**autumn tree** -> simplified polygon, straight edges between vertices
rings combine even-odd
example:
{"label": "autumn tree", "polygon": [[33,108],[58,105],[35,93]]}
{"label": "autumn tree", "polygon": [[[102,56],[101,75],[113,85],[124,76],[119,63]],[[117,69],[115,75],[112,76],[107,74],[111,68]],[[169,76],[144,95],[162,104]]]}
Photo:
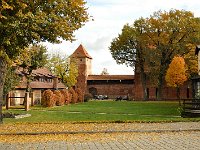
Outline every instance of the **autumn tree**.
{"label": "autumn tree", "polygon": [[[5,75],[7,68],[9,62],[19,55],[20,50],[23,49],[31,44],[36,43],[43,41],[48,41],[52,43],[58,43],[61,39],[73,41],[74,39],[74,33],[77,29],[81,28],[88,19],[87,9],[85,8],[85,4],[84,0],[75,0],[71,1],[63,0],[53,0],[49,1],[45,0],[36,0],[38,1],[30,0],[18,0],[12,1],[0,0],[0,75],[0,105],[1,105],[3,97],[3,88],[5,80]],[[0,122],[2,122],[2,111],[0,106]]]}
{"label": "autumn tree", "polygon": [[154,69],[149,71],[154,74],[149,78],[153,78],[158,81],[157,85],[158,89],[158,99],[162,98],[162,89],[164,81],[164,77],[166,73],[168,67],[173,57],[177,55],[181,56],[188,53],[191,50],[188,48],[188,44],[195,45],[200,41],[199,32],[200,34],[200,18],[196,18],[192,12],[183,10],[175,10],[173,9],[168,12],[164,11],[159,11],[154,13],[153,15],[146,19],[145,33],[144,36],[148,40],[150,47],[149,52],[151,56],[148,63],[148,69]]}
{"label": "autumn tree", "polygon": [[189,52],[183,55],[187,68],[188,79],[189,77],[190,79],[195,76],[198,75],[198,57],[199,56],[195,55],[195,48],[197,47],[191,44],[188,45]]}
{"label": "autumn tree", "polygon": [[177,88],[177,97],[179,100],[179,105],[180,103],[180,87],[187,79],[186,69],[185,62],[184,58],[179,56],[175,56],[169,65],[169,69],[168,67],[167,72],[165,78],[166,81],[168,86]]}
{"label": "autumn tree", "polygon": [[75,62],[69,60],[69,57],[65,56],[62,56],[58,54],[53,54],[55,55],[50,56],[48,60],[48,62],[46,66],[50,69],[52,73],[58,76],[65,85],[69,88],[75,85],[77,81],[78,72],[78,68]]}

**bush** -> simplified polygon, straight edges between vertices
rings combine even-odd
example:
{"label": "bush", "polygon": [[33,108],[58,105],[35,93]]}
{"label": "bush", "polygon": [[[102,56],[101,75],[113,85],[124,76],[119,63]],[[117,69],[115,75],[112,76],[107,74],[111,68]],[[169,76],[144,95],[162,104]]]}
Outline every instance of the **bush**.
{"label": "bush", "polygon": [[65,105],[66,104],[69,104],[71,100],[70,99],[70,94],[68,90],[66,89],[64,89],[60,91],[63,96],[64,100]]}
{"label": "bush", "polygon": [[41,102],[42,106],[47,107],[51,107],[55,106],[56,103],[55,96],[51,90],[45,90],[42,95],[42,99]]}
{"label": "bush", "polygon": [[71,103],[74,103],[72,104],[77,103],[78,98],[77,94],[73,88],[70,88],[69,92],[71,95]]}
{"label": "bush", "polygon": [[89,100],[93,98],[92,94],[88,93],[87,92],[84,96],[84,102],[88,102]]}
{"label": "bush", "polygon": [[76,92],[78,96],[78,102],[83,102],[84,99],[83,92],[79,87],[78,89],[77,87]]}
{"label": "bush", "polygon": [[54,96],[56,103],[57,106],[61,106],[64,105],[65,102],[64,97],[59,90],[55,90],[54,92]]}

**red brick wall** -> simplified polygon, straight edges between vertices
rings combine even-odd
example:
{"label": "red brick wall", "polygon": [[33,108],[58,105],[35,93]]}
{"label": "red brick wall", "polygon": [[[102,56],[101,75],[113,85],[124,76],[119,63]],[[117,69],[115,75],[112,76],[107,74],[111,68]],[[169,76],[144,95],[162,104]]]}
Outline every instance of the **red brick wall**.
{"label": "red brick wall", "polygon": [[[164,85],[162,92],[163,99],[169,100],[172,99],[177,99],[177,92],[176,88],[168,87],[165,82]],[[185,82],[185,84],[180,87],[180,98],[184,99],[191,98],[192,98],[192,93],[191,82],[187,81],[189,82]],[[135,100],[141,100],[143,99],[143,95],[142,84],[140,79],[140,75],[138,74],[136,74],[135,77]],[[156,87],[153,86],[148,83],[147,82],[147,86],[149,95],[149,99],[153,100],[156,99]],[[189,89],[188,87],[189,84]]]}
{"label": "red brick wall", "polygon": [[110,98],[116,98],[118,96],[127,96],[127,95],[131,98],[135,97],[134,96],[134,85],[132,84],[108,84],[110,85],[106,84],[102,84],[98,85],[94,84],[92,85],[88,85],[87,87],[87,91],[89,94],[89,89],[92,88],[96,88],[97,90],[97,95],[106,95]]}

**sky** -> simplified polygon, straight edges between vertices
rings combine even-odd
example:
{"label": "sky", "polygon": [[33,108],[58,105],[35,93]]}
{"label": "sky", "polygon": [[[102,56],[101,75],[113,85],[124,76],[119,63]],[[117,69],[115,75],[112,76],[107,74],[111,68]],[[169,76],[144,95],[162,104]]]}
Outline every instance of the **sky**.
{"label": "sky", "polygon": [[127,23],[131,24],[137,19],[141,17],[145,18],[151,16],[155,11],[162,10],[168,11],[171,9],[182,9],[190,11],[194,13],[195,17],[200,17],[200,0],[84,0],[88,3],[86,5],[89,15],[93,17],[80,29],[75,32],[75,37],[76,41],[72,42],[72,43],[65,41],[59,44],[42,43],[47,47],[49,54],[58,53],[68,56],[72,54],[81,43],[91,56],[93,58],[92,63],[92,73],[97,75],[101,73],[105,67],[110,75],[133,75],[134,73],[132,68],[125,65],[118,65],[112,57],[109,50],[112,40],[120,34],[123,27]]}

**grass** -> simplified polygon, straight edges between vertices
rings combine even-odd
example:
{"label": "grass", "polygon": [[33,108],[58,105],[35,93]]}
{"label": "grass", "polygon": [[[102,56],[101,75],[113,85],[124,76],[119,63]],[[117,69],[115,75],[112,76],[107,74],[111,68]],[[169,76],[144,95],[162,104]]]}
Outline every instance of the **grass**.
{"label": "grass", "polygon": [[58,106],[51,108],[44,108],[40,106],[36,106],[32,107],[30,111],[26,112],[24,110],[16,109],[3,110],[4,113],[9,112],[20,114],[24,114],[28,113],[31,114],[31,117],[20,119],[15,119],[5,118],[4,123],[28,122],[32,123],[51,122],[136,122],[134,121],[143,122],[160,122],[183,121],[200,121],[200,118],[195,118],[191,119],[187,118],[181,118],[178,109],[178,102],[170,102],[164,101],[160,102],[156,101],[141,102],[137,101],[138,102],[132,101],[91,101],[85,103],[73,104],[66,106]]}

